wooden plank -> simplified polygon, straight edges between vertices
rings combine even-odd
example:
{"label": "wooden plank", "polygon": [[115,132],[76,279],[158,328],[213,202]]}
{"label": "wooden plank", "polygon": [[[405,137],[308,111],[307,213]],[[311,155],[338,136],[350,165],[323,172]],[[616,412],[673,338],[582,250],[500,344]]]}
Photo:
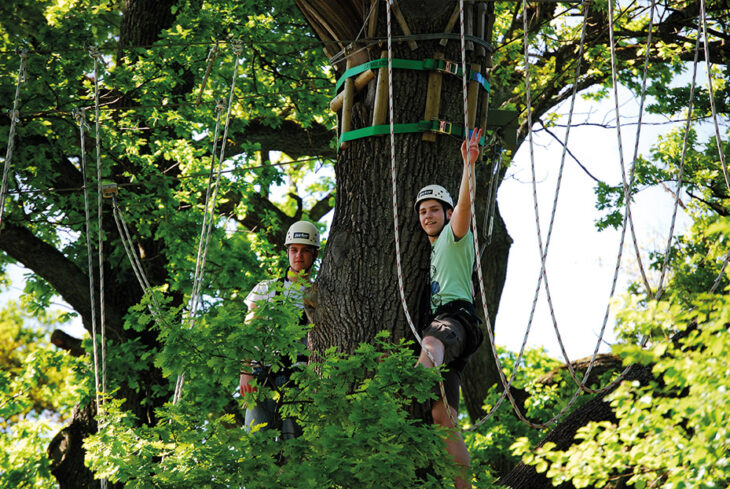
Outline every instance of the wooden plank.
{"label": "wooden plank", "polygon": [[[351,131],[352,121],[352,109],[354,97],[354,81],[352,77],[345,80],[343,92],[344,93],[343,104],[343,108],[341,114],[342,119],[340,136],[345,133]],[[346,66],[348,70],[353,67],[353,63],[352,58],[348,58]],[[344,149],[350,144],[347,142],[343,142],[339,148]]]}
{"label": "wooden plank", "polygon": [[[434,70],[429,73],[428,85],[426,99],[426,104],[424,114],[424,120],[430,121],[438,117],[440,109],[440,101],[443,76],[442,72],[436,71]],[[430,132],[424,132],[422,136],[422,141],[436,142],[436,133]],[[434,55],[434,59],[444,59],[444,54],[440,52],[436,52]]]}
{"label": "wooden plank", "polygon": [[[379,68],[373,113],[373,120],[372,125],[381,125],[385,123],[386,117],[386,112],[388,108],[388,70],[387,65],[383,67]],[[381,51],[381,58],[387,58],[387,51]]]}
{"label": "wooden plank", "polygon": [[[373,79],[375,78],[375,72],[372,70],[368,70],[356,76],[354,83],[355,92],[359,92],[365,86]],[[338,112],[342,108],[344,100],[345,94],[344,90],[331,100],[329,107],[334,112]]]}
{"label": "wooden plank", "polygon": [[[385,0],[387,1],[391,1],[391,5],[392,11],[395,17],[403,32],[406,36],[410,36],[412,33],[403,14],[398,6],[397,2],[394,0]],[[411,39],[408,43],[409,47],[412,51],[418,48],[417,42]]]}
{"label": "wooden plank", "polygon": [[[475,126],[479,92],[481,89],[479,82],[475,80],[470,80],[468,85],[467,96],[467,119],[469,128],[474,128]],[[482,66],[478,64],[471,64],[471,68],[472,72],[480,72]]]}

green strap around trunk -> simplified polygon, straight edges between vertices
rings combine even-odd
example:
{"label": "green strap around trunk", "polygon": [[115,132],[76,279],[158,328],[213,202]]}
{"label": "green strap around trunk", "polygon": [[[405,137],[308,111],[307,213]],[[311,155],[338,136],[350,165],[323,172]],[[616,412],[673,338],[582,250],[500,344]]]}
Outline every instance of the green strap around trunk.
{"label": "green strap around trunk", "polygon": [[[410,60],[406,59],[394,58],[392,61],[392,67],[398,69],[405,69],[427,71],[436,70],[452,74],[456,76],[462,76],[463,72],[461,66],[450,61],[438,59]],[[337,92],[346,79],[359,74],[370,69],[377,69],[389,66],[387,58],[378,58],[347,70],[338,80],[336,84]],[[473,72],[469,67],[467,70],[467,77],[471,80],[477,81],[488,93],[490,90],[490,84],[481,73]]]}
{"label": "green strap around trunk", "polygon": [[[447,121],[434,120],[432,121],[420,121],[416,123],[410,123],[394,124],[393,129],[395,134],[425,132],[433,132],[460,137],[464,137],[464,127]],[[382,125],[368,126],[363,128],[347,132],[340,135],[339,144],[361,138],[380,135],[385,135],[390,133],[390,124],[384,124]],[[479,144],[485,146],[485,138],[483,135],[480,139]],[[469,130],[470,135],[472,130]]]}

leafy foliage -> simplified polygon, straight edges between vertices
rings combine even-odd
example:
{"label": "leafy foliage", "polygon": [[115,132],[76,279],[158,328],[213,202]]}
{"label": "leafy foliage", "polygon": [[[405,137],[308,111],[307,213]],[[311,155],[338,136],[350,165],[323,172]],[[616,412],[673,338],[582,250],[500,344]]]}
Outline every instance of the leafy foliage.
{"label": "leafy foliage", "polygon": [[27,487],[48,488],[55,487],[45,449],[49,441],[62,425],[70,418],[73,405],[80,400],[83,390],[89,387],[82,381],[86,367],[85,363],[59,351],[47,341],[48,328],[57,323],[57,319],[51,316],[31,319],[27,312],[13,303],[9,303],[0,313],[0,413],[0,487]]}
{"label": "leafy foliage", "polygon": [[[221,305],[193,330],[182,332],[179,340],[167,342],[168,348],[158,356],[165,372],[187,372],[183,401],[157,409],[160,422],[153,427],[141,425],[119,400],[108,404],[102,416],[99,433],[87,439],[88,461],[99,477],[124,482],[130,488],[173,487],[188,483],[201,487],[270,487],[274,484],[286,487],[373,487],[388,479],[390,487],[439,487],[453,476],[453,467],[443,455],[442,432],[409,417],[408,408],[416,401],[422,402],[430,396],[431,386],[439,376],[436,371],[413,368],[412,350],[405,344],[393,344],[381,338],[376,345],[361,345],[353,355],[342,355],[331,349],[293,375],[289,383],[276,391],[261,385],[255,394],[247,394],[245,399],[230,397],[237,387],[239,358],[254,358],[278,371],[285,357],[295,358],[304,353],[301,340],[307,331],[298,324],[299,310],[281,293],[273,302],[262,302],[254,320],[244,324],[240,304]],[[298,439],[278,440],[278,432],[255,426],[245,431],[240,426],[241,404],[258,402],[272,397],[281,407],[283,417],[295,417],[305,433]],[[184,341],[189,356],[180,364],[180,353],[172,346]],[[196,351],[189,345],[207,344],[206,352]],[[419,479],[418,472],[428,469],[428,474]]]}
{"label": "leafy foliage", "polygon": [[[133,244],[153,282],[154,296],[139,289],[106,204],[104,229],[110,312],[117,314],[108,345],[110,387],[98,434],[87,440],[88,462],[98,476],[125,482],[128,487],[378,487],[443,487],[454,473],[443,452],[441,432],[406,416],[414,401],[427,398],[435,373],[415,369],[405,344],[360,345],[351,357],[329,350],[296,375],[291,386],[276,392],[263,388],[245,401],[234,396],[241,357],[254,357],[281,368],[279,353],[301,355],[302,330],[285,304],[272,304],[264,320],[245,323],[242,297],[258,280],[282,272],[281,237],[288,221],[310,216],[320,219],[332,206],[333,115],[325,109],[333,93],[333,74],[319,43],[292,1],[183,0],[161,7],[156,30],[129,40],[122,8],[129,2],[43,0],[0,3],[0,99],[14,100],[19,48],[30,49],[21,95],[21,110],[3,232],[21,229],[49,248],[26,281],[26,309],[45,323],[55,321],[42,315],[55,295],[83,296],[87,255],[81,160],[85,156],[91,187],[95,186],[93,87],[100,82],[101,177],[119,184],[119,205],[131,228]],[[637,161],[635,191],[677,181],[683,153],[686,157],[682,187],[689,197],[696,227],[651,258],[657,270],[667,258],[672,274],[663,303],[654,303],[635,286],[621,318],[625,341],[631,346],[648,335],[650,347],[621,346],[626,362],[655,363],[656,385],[624,386],[613,396],[620,423],[589,426],[582,433],[584,444],[561,454],[544,449],[526,458],[544,472],[577,485],[602,484],[616,477],[629,478],[634,485],[697,485],[727,480],[727,439],[719,414],[727,411],[726,367],[714,360],[725,349],[724,299],[701,302],[693,298],[713,285],[727,248],[727,193],[715,141],[697,128],[690,132],[686,151],[681,130],[660,137],[650,154]],[[3,373],[0,377],[0,485],[51,487],[43,446],[76,402],[82,409],[93,396],[91,361],[78,362],[50,348],[21,312],[11,309],[2,312]],[[542,116],[549,127],[559,119],[551,112],[571,89],[581,27],[588,26],[584,71],[577,83],[588,100],[601,100],[610,93],[610,51],[606,43],[607,1],[590,3],[529,6],[530,67],[535,119]],[[685,20],[698,3],[684,0],[662,5],[665,25],[650,51],[650,111],[676,118],[684,114],[688,92],[686,75],[696,29]],[[497,46],[490,73],[494,107],[525,111],[521,5],[497,1],[494,38]],[[525,430],[502,405],[494,419],[467,437],[478,487],[492,487],[494,475],[518,459],[506,451],[516,437],[526,437],[520,447],[534,446],[542,433]],[[220,148],[227,97],[234,81],[233,100],[200,314],[193,328],[184,316],[191,289],[208,175]],[[639,92],[648,20],[646,4],[621,1],[622,11],[615,19],[620,83]],[[536,379],[556,365],[542,353],[530,351],[515,384],[530,394],[525,408],[529,417],[545,421],[567,401],[566,382],[543,387]],[[241,404],[271,397],[305,426],[302,438],[277,442],[275,430],[241,429]],[[623,186],[602,182],[596,189],[601,228],[621,225],[625,201]],[[721,64],[712,71],[719,111],[727,111],[727,66]],[[711,0],[711,42],[720,42],[727,20],[720,0]],[[80,277],[62,284],[41,265],[47,260],[79,272]],[[86,109],[86,153],[82,155],[74,110]],[[168,403],[176,376],[185,373],[185,396],[176,406]],[[697,88],[695,117],[708,118],[709,93]],[[2,264],[34,260],[33,252],[15,250],[0,257]],[[87,47],[98,46],[103,54],[96,75]],[[683,311],[703,311],[696,330]],[[491,390],[484,405],[494,406],[499,393]],[[509,369],[514,354],[501,352]],[[684,331],[688,335],[678,343],[669,339]],[[7,145],[7,131],[0,131],[0,145]],[[89,234],[96,237],[96,220],[91,219]],[[233,40],[241,41],[242,51],[235,54]]]}
{"label": "leafy foliage", "polygon": [[653,325],[662,317],[670,321],[675,334],[671,338],[652,335],[655,339],[651,348],[647,350],[634,345],[624,345],[617,349],[627,364],[637,362],[651,366],[656,380],[649,385],[641,385],[637,382],[625,382],[609,397],[619,422],[590,423],[579,429],[576,444],[564,451],[558,451],[550,444],[545,444],[534,453],[525,455],[522,459],[548,475],[556,484],[570,480],[575,487],[602,487],[611,481],[622,480],[633,487],[693,488],[716,487],[730,481],[730,463],[727,456],[730,445],[730,436],[722,418],[730,407],[729,369],[721,354],[730,346],[727,328],[730,305],[725,297],[706,296],[695,299],[692,310],[665,309],[650,307],[643,311],[622,316],[623,321]]}

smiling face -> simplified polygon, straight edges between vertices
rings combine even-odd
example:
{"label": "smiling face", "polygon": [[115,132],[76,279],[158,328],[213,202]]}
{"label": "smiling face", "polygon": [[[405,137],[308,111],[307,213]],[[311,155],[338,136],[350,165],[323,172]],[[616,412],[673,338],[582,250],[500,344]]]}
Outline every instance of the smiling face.
{"label": "smiling face", "polygon": [[421,202],[419,206],[419,220],[422,228],[428,236],[430,242],[433,243],[442,231],[446,223],[446,219],[451,217],[452,209],[449,209],[444,213],[444,206],[440,201],[433,199],[429,199]]}
{"label": "smiling face", "polygon": [[308,245],[295,243],[289,245],[287,248],[287,253],[291,271],[298,273],[302,271],[307,272],[312,266],[316,258],[316,253],[313,247]]}

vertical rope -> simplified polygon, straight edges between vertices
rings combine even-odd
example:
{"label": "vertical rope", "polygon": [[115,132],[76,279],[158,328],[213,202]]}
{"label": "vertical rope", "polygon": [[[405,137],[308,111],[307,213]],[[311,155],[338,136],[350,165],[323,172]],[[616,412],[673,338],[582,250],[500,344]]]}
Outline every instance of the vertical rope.
{"label": "vertical rope", "polygon": [[[211,184],[215,162],[215,147],[218,137],[214,137],[213,157],[211,163],[211,173],[206,198],[203,223],[201,227],[201,234],[196,262],[196,269],[193,284],[193,290],[191,294],[190,308],[188,316],[190,323],[190,328],[193,328],[202,293],[202,284],[210,235],[212,228],[215,208],[225,154],[225,150],[235,90],[235,84],[243,48],[241,41],[233,41],[232,45],[235,59],[226,115],[215,181],[211,188]],[[172,404],[176,404],[180,400],[184,383],[185,374],[184,372],[178,376]],[[219,123],[216,123],[216,136]]]}
{"label": "vertical rope", "polygon": [[701,17],[697,31],[697,35],[693,65],[693,73],[690,88],[689,100],[681,155],[675,195],[675,199],[669,233],[665,250],[664,258],[662,266],[661,275],[654,298],[657,301],[663,294],[663,284],[666,274],[668,266],[671,244],[674,235],[674,231],[679,205],[679,197],[682,183],[687,151],[689,146],[689,136],[692,120],[698,63],[699,63],[700,27],[704,25]]}
{"label": "vertical rope", "polygon": [[[394,221],[394,230],[398,286],[402,306],[407,323],[418,342],[422,347],[422,340],[416,329],[407,307],[404,289],[400,248],[399,223],[397,201],[397,177],[394,134],[394,124],[393,91],[392,83],[393,79],[392,64],[392,45],[391,22],[391,0],[386,0],[387,30],[388,62],[388,84],[390,139],[392,199]],[[424,349],[427,353],[432,361],[435,362],[428,351]]]}
{"label": "vertical rope", "polygon": [[78,109],[74,111],[74,116],[79,126],[80,136],[80,150],[81,170],[83,181],[84,207],[85,213],[85,228],[88,262],[89,289],[91,312],[93,353],[95,385],[97,411],[100,411],[100,398],[99,365],[97,341],[96,303],[94,277],[93,252],[90,235],[91,233],[91,223],[89,205],[85,139],[86,118],[84,109]]}
{"label": "vertical rope", "polygon": [[[100,123],[99,96],[99,73],[98,66],[101,55],[97,46],[90,49],[90,55],[94,61],[94,93],[95,115],[95,138],[97,181],[97,214],[99,285],[100,322],[101,350],[101,383],[102,393],[106,393],[106,349],[105,332],[106,328],[105,319],[105,282],[104,265],[103,234],[102,189]],[[105,401],[102,396],[102,403]]]}
{"label": "vertical rope", "polygon": [[[422,338],[418,334],[409,312],[405,296],[400,249],[399,222],[397,204],[397,176],[395,155],[393,93],[392,80],[392,51],[391,16],[391,0],[386,0],[387,39],[388,53],[388,93],[390,128],[389,134],[390,138],[392,198],[394,221],[394,231],[398,287],[401,303],[408,326],[424,352],[435,366],[437,364],[431,352],[423,346]],[[444,404],[448,415],[454,426],[458,428],[458,423],[448,403],[443,384],[440,380],[439,385],[441,400]]]}
{"label": "vertical rope", "polygon": [[[728,189],[730,190],[730,174],[729,176],[724,152],[722,146],[722,141],[714,98],[714,94],[712,78],[712,64],[710,59],[709,44],[707,33],[707,23],[705,5],[704,0],[700,0],[700,19],[703,35],[703,42],[708,84],[708,92],[715,130],[718,153],[722,168],[723,175]],[[699,31],[698,36],[699,39]]]}
{"label": "vertical rope", "polygon": [[159,325],[163,327],[164,323],[162,313],[162,309],[154,291],[145,273],[141,263],[134,249],[132,238],[122,212],[118,205],[116,197],[112,195],[113,211],[113,216],[123,245],[126,253],[139,284],[144,294],[149,295],[153,303],[154,308],[148,304],[148,308]]}
{"label": "vertical rope", "polygon": [[16,125],[19,121],[19,113],[18,108],[20,96],[20,86],[25,80],[25,73],[28,51],[24,49],[20,53],[20,65],[17,78],[16,88],[12,111],[10,113],[10,126],[8,138],[8,142],[2,178],[2,183],[0,187],[0,233],[2,230],[2,223],[8,184],[8,180],[11,164],[13,154]]}

